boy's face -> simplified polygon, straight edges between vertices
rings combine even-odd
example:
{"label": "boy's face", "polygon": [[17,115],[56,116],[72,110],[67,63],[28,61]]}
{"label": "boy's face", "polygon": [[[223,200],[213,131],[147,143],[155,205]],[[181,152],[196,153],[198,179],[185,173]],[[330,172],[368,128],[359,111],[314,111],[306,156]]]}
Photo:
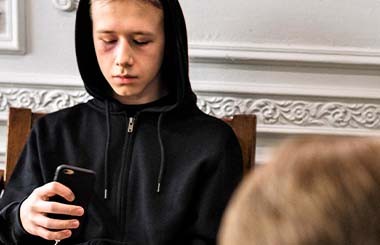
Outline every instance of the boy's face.
{"label": "boy's face", "polygon": [[163,11],[155,6],[140,0],[106,1],[99,0],[92,3],[93,34],[94,44],[98,62],[101,70],[114,92],[114,98],[125,104],[141,104],[153,101],[161,97],[165,93],[160,77],[160,70],[164,54],[165,40]]}

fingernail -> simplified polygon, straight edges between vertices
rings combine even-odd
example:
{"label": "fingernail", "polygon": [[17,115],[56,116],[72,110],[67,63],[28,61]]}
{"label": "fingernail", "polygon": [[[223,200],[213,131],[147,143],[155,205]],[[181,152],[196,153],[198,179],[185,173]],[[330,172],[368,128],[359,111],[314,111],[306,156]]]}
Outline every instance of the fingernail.
{"label": "fingernail", "polygon": [[64,236],[66,236],[66,238],[70,237],[72,233],[71,232],[70,230],[66,230],[65,232],[64,230]]}
{"label": "fingernail", "polygon": [[72,222],[72,226],[76,228],[79,227],[79,221],[76,220]]}
{"label": "fingernail", "polygon": [[82,208],[77,208],[76,211],[77,214],[81,216],[84,214],[84,209]]}
{"label": "fingernail", "polygon": [[75,200],[75,196],[74,195],[70,195],[69,200],[70,202],[71,200],[71,202]]}

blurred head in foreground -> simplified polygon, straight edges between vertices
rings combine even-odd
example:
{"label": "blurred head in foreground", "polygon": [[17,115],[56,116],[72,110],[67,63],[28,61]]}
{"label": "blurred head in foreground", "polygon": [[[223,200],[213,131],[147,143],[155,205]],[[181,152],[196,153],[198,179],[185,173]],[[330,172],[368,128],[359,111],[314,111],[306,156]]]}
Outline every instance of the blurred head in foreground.
{"label": "blurred head in foreground", "polygon": [[363,245],[380,244],[380,140],[375,138],[338,136],[310,136],[288,140],[282,143],[268,163],[251,173],[245,178],[232,199],[230,204],[226,211],[219,234],[220,245],[317,245]]}

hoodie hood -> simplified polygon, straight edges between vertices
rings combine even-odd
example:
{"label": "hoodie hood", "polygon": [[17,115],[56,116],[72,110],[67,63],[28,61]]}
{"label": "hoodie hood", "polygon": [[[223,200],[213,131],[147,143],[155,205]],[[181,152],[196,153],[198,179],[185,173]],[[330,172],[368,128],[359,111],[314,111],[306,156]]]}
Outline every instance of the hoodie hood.
{"label": "hoodie hood", "polygon": [[[157,192],[160,192],[160,188],[165,169],[165,154],[164,143],[161,134],[161,130],[164,112],[171,111],[177,108],[183,107],[192,108],[196,108],[196,96],[190,87],[189,75],[187,32],[184,18],[182,10],[177,0],[160,0],[162,9],[164,13],[165,47],[163,62],[161,68],[161,78],[168,88],[169,96],[174,99],[168,105],[150,108],[149,111],[159,112],[157,127],[157,131],[161,154],[159,174],[157,178]],[[97,103],[105,109],[107,137],[105,148],[104,171],[105,175],[104,182],[104,199],[108,198],[109,179],[108,178],[108,164],[111,129],[110,118],[111,111],[123,110],[123,106],[112,97],[112,89],[102,73],[98,64],[94,45],[92,31],[93,27],[90,15],[90,0],[81,0],[78,7],[76,19],[75,40],[78,67],[87,92],[95,98]]]}
{"label": "hoodie hood", "polygon": [[[173,108],[185,104],[196,104],[196,97],[191,88],[189,75],[187,32],[184,18],[182,10],[177,0],[160,0],[164,12],[165,50],[163,62],[161,69],[161,73],[162,81],[166,82],[169,89],[169,94],[176,98],[175,103],[170,107]],[[75,44],[78,68],[86,89],[89,94],[95,98],[101,100],[112,100],[112,89],[103,75],[98,64],[95,51],[92,34],[92,21],[90,15],[90,0],[81,0],[78,7],[76,19],[75,34]]]}

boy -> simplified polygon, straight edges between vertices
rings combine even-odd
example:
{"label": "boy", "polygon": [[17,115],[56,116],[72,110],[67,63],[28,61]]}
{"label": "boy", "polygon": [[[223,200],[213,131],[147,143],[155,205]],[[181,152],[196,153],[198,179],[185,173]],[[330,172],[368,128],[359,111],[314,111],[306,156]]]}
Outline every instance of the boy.
{"label": "boy", "polygon": [[[0,218],[7,229],[0,231],[0,240],[8,244],[51,244],[54,239],[63,244],[214,244],[222,212],[232,192],[242,176],[241,152],[238,141],[230,128],[220,120],[206,115],[196,107],[196,98],[189,83],[186,27],[179,3],[175,0],[81,0],[78,8],[76,22],[76,48],[78,65],[86,90],[95,98],[91,101],[47,115],[39,120],[34,127],[16,168],[0,202]],[[94,197],[86,210],[82,207],[49,201],[50,196],[59,195],[71,202],[75,197],[70,189],[52,180],[56,167],[63,163],[94,170],[97,174]],[[48,213],[69,214],[73,219],[61,220],[47,217]],[[80,224],[79,216],[85,216]]]}

